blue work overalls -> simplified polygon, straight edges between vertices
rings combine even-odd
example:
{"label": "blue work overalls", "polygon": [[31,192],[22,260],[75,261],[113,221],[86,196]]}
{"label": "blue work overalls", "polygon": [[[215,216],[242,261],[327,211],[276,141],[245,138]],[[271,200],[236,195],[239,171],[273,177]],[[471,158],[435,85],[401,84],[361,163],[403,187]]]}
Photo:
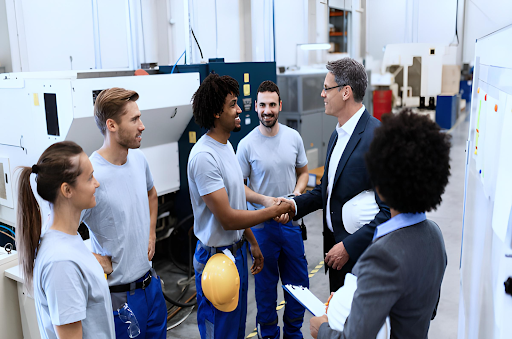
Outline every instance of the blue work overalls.
{"label": "blue work overalls", "polygon": [[[245,338],[245,330],[247,311],[248,270],[247,263],[247,245],[245,241],[242,246],[233,254],[240,279],[239,300],[238,305],[234,311],[230,312],[224,312],[216,309],[208,299],[204,296],[201,285],[202,274],[204,267],[209,259],[213,254],[205,249],[198,240],[194,257],[195,280],[196,284],[198,309],[197,314],[197,319],[200,335],[202,339],[241,339]],[[217,247],[220,250],[233,247],[231,246]]]}
{"label": "blue work overalls", "polygon": [[[264,268],[260,273],[255,275],[255,284],[257,307],[257,316],[258,332],[262,338],[280,338],[280,329],[278,325],[278,318],[276,309],[277,303],[277,287],[280,276],[283,285],[287,284],[298,285],[309,287],[309,280],[307,270],[307,264],[301,230],[299,226],[292,225],[291,221],[285,225],[270,220],[252,228],[264,258]],[[286,303],[283,319],[284,327],[283,326],[284,338],[303,338],[301,330],[305,308],[290,295],[284,291],[284,296]]]}

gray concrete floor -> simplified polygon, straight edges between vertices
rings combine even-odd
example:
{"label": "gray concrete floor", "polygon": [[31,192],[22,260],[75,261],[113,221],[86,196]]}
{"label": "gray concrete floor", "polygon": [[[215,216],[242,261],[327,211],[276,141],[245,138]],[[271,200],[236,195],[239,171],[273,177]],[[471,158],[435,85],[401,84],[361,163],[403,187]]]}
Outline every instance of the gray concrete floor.
{"label": "gray concrete floor", "polygon": [[[432,321],[429,333],[429,338],[444,339],[457,339],[459,285],[459,269],[462,227],[465,162],[465,151],[468,128],[468,119],[462,121],[450,132],[453,136],[451,155],[451,178],[445,192],[441,206],[435,211],[427,214],[428,218],[436,222],[440,227],[444,237],[448,258],[448,264],[442,286],[440,302],[436,319]],[[303,219],[308,228],[308,239],[305,243],[306,254],[308,261],[308,272],[312,271],[322,260],[322,216],[321,211],[316,211]],[[180,311],[168,324],[170,326],[184,320],[179,326],[167,332],[167,338],[199,338],[195,308],[187,319],[186,317],[191,308],[187,308]],[[177,270],[170,262],[156,262],[155,267],[165,282],[165,288],[171,296],[176,297],[179,293],[176,281],[180,278],[185,277],[184,273]],[[329,294],[328,279],[322,268],[310,279],[310,289],[320,300],[326,300]],[[251,334],[255,328],[256,306],[254,294],[254,278],[249,275],[248,311],[246,327],[246,336]],[[306,311],[303,329],[304,338],[311,338],[309,330],[309,320],[312,315]],[[278,303],[284,300],[282,288],[278,285]],[[278,313],[280,326],[282,327],[283,308]],[[187,294],[188,296],[196,290],[193,284]]]}

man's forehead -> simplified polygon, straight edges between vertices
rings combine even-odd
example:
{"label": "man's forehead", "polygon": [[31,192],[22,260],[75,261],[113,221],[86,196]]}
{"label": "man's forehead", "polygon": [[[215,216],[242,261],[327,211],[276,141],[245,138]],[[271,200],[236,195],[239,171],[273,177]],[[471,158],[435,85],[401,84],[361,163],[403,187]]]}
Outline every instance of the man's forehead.
{"label": "man's forehead", "polygon": [[266,91],[264,92],[258,92],[257,100],[260,102],[260,101],[273,102],[278,102],[279,100],[279,95],[275,92]]}
{"label": "man's forehead", "polygon": [[330,72],[328,72],[325,79],[324,83],[331,83],[335,82],[335,78],[333,74]]}
{"label": "man's forehead", "polygon": [[231,93],[229,93],[226,97],[225,102],[228,103],[233,102],[231,101],[236,101],[237,99],[238,98]]}
{"label": "man's forehead", "polygon": [[133,116],[137,115],[141,115],[141,113],[137,103],[133,101],[129,101],[125,106],[124,110],[126,115],[127,112],[129,114],[127,115]]}

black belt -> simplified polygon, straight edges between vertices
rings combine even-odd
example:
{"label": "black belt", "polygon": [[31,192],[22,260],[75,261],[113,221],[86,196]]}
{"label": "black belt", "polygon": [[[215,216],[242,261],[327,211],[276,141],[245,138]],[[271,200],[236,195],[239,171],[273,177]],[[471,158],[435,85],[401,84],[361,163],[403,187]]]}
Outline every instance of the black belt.
{"label": "black belt", "polygon": [[216,254],[217,253],[223,253],[224,248],[225,249],[229,249],[235,257],[237,252],[242,247],[246,240],[245,236],[245,232],[241,239],[237,242],[231,245],[216,247],[210,247],[204,244],[200,241],[199,242],[200,246],[212,255]]}
{"label": "black belt", "polygon": [[143,290],[149,286],[151,282],[152,276],[151,277],[151,272],[146,273],[147,276],[140,282],[135,282],[126,284],[113,286],[109,286],[110,292],[113,293],[128,292],[132,290],[139,289],[143,289]]}

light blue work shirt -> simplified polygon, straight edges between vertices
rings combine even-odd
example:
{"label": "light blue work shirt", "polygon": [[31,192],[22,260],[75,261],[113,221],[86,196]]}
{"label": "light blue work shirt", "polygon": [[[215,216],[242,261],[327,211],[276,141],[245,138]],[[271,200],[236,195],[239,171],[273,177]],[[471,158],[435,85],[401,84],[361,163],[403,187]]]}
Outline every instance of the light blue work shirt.
{"label": "light blue work shirt", "polygon": [[[240,165],[244,179],[248,179],[247,186],[257,193],[268,196],[275,197],[285,196],[293,192],[297,183],[296,169],[305,167],[308,162],[304,148],[303,141],[299,133],[295,130],[285,125],[279,124],[279,132],[274,136],[266,136],[261,133],[258,125],[245,137],[239,143],[236,155]],[[247,202],[248,210],[256,210],[263,209],[264,206],[254,203]]]}
{"label": "light blue work shirt", "polygon": [[399,229],[420,223],[426,219],[426,213],[402,213],[377,226],[374,235],[372,242],[390,233]]}
{"label": "light blue work shirt", "polygon": [[82,212],[83,222],[89,227],[93,252],[105,256],[111,256],[113,271],[108,278],[109,286],[113,286],[130,283],[142,277],[151,267],[148,258],[148,253],[150,226],[150,215],[148,193],[153,187],[153,179],[146,158],[140,149],[129,149],[126,163],[122,165],[115,165],[109,162],[96,152],[91,155],[90,159],[94,169],[94,175],[100,184],[95,193],[96,201],[96,206]]}
{"label": "light blue work shirt", "polygon": [[205,133],[193,147],[189,156],[187,169],[190,197],[194,216],[194,232],[197,238],[204,244],[211,247],[227,246],[239,241],[242,237],[244,230],[225,230],[203,200],[202,197],[224,188],[228,196],[229,205],[232,209],[247,210],[246,203],[245,188],[241,169],[230,141],[225,144],[218,142]]}
{"label": "light blue work shirt", "polygon": [[49,229],[41,238],[34,267],[33,278],[34,296],[37,316],[41,339],[58,339],[55,326],[70,324],[78,321],[82,321],[82,335],[84,339],[115,339],[115,333],[110,292],[102,268],[96,259],[86,246],[80,235],[72,235],[55,230]]}

